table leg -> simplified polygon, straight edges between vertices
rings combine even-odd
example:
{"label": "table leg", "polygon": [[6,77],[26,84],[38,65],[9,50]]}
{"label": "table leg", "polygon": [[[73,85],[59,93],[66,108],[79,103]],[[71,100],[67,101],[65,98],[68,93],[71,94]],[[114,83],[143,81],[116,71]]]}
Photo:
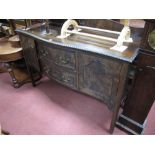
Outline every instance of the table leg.
{"label": "table leg", "polygon": [[118,89],[119,90],[116,96],[115,106],[114,106],[112,118],[109,132],[112,134],[114,130],[116,123],[116,122],[118,118],[118,114],[120,109],[122,98],[123,100],[123,93],[125,89],[125,85],[127,78],[128,70],[128,66],[129,68],[128,64],[123,64],[120,74],[120,79],[121,83],[120,81]]}

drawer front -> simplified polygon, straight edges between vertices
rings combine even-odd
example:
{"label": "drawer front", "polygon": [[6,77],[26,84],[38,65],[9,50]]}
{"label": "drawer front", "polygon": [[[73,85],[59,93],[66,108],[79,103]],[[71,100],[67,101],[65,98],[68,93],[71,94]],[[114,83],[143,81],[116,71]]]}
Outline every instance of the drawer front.
{"label": "drawer front", "polygon": [[53,62],[48,60],[44,58],[41,58],[40,61],[41,66],[42,70],[43,73],[50,78],[51,78],[65,85],[74,89],[78,88],[77,87],[77,83],[76,72],[73,71],[69,69],[64,69],[60,67],[55,65],[54,63],[53,65]]}
{"label": "drawer front", "polygon": [[38,49],[40,58],[41,57],[45,57],[50,60],[55,64],[59,66],[61,66],[69,68],[75,70],[76,65],[74,64],[76,63],[75,60],[76,62],[75,52],[72,51],[68,49],[67,51],[66,49],[64,50],[60,48],[50,47],[48,47],[42,44],[38,44]]}
{"label": "drawer front", "polygon": [[155,56],[153,53],[152,55],[150,54],[144,53],[140,53],[137,57],[135,61],[134,62],[135,65],[141,67],[145,67],[149,66],[150,67],[155,68]]}

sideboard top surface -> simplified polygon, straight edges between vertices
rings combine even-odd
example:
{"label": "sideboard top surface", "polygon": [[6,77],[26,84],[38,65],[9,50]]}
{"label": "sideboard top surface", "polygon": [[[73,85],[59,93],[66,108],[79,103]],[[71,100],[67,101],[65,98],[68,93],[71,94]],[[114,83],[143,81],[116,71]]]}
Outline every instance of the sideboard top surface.
{"label": "sideboard top surface", "polygon": [[[15,30],[20,34],[22,34],[45,43],[57,45],[64,47],[68,47],[70,48],[82,50],[86,52],[89,52],[99,54],[101,55],[110,57],[125,61],[131,63],[135,58],[138,54],[138,50],[137,37],[135,34],[132,34],[132,35],[134,42],[132,43],[126,43],[125,45],[129,46],[128,47],[124,52],[120,52],[112,50],[110,50],[110,47],[114,46],[116,44],[111,42],[92,38],[88,37],[80,36],[76,35],[72,35],[68,37],[63,39],[57,38],[58,35],[60,35],[61,28],[59,27],[52,26],[50,29],[51,30],[49,34],[46,33],[46,29],[45,25],[37,25],[35,28],[35,26],[29,29],[21,29]],[[114,36],[108,36],[111,37],[116,37]]]}

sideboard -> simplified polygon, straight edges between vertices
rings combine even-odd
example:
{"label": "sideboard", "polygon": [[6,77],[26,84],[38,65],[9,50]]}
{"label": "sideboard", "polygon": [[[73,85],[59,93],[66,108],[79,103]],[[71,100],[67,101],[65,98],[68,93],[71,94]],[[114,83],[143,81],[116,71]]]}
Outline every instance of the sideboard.
{"label": "sideboard", "polygon": [[[51,26],[51,33],[46,34],[46,29],[45,25],[37,25],[26,30],[22,29],[17,30],[18,35],[19,34],[23,50],[23,54],[27,65],[28,70],[32,80],[33,85],[35,85],[34,78],[36,75],[42,76],[44,75],[74,90],[91,96],[104,102],[113,113],[110,129],[111,134],[113,132],[119,109],[122,100],[125,93],[126,85],[128,79],[128,75],[130,71],[130,66],[138,54],[138,45],[140,38],[141,33],[133,33],[134,44],[128,43],[128,47],[125,52],[121,53],[109,50],[107,48],[113,45],[108,42],[101,42],[100,40],[89,38],[84,37],[70,36],[69,38],[61,39],[55,37],[60,34],[61,27],[57,27]],[[98,20],[101,26],[109,27],[113,29],[121,30],[122,25],[112,21],[104,20]],[[91,23],[97,23],[96,20],[88,22],[86,19],[87,24]],[[132,32],[138,32],[137,30]],[[85,23],[83,20],[82,23]]]}

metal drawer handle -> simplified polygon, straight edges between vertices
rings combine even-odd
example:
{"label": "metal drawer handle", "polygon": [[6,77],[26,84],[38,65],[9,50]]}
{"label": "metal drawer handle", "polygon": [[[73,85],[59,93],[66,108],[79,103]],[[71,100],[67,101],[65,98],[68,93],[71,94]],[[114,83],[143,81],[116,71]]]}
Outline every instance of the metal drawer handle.
{"label": "metal drawer handle", "polygon": [[47,51],[42,49],[41,51],[40,49],[41,54],[44,56],[48,55],[48,52]]}
{"label": "metal drawer handle", "polygon": [[69,60],[62,60],[61,62],[64,64],[68,64],[69,62]]}
{"label": "metal drawer handle", "polygon": [[65,64],[69,63],[69,59],[64,60],[66,59],[61,56],[59,56],[58,59],[60,61],[64,64]]}
{"label": "metal drawer handle", "polygon": [[70,80],[70,78],[67,78],[67,80],[63,74],[62,79],[62,81],[67,82],[71,81]]}
{"label": "metal drawer handle", "polygon": [[64,82],[69,82],[70,81],[69,77],[68,79],[63,79]]}
{"label": "metal drawer handle", "polygon": [[68,60],[63,60],[59,61],[56,61],[55,64],[57,64],[57,65],[61,63],[66,64],[70,63],[69,62]]}

